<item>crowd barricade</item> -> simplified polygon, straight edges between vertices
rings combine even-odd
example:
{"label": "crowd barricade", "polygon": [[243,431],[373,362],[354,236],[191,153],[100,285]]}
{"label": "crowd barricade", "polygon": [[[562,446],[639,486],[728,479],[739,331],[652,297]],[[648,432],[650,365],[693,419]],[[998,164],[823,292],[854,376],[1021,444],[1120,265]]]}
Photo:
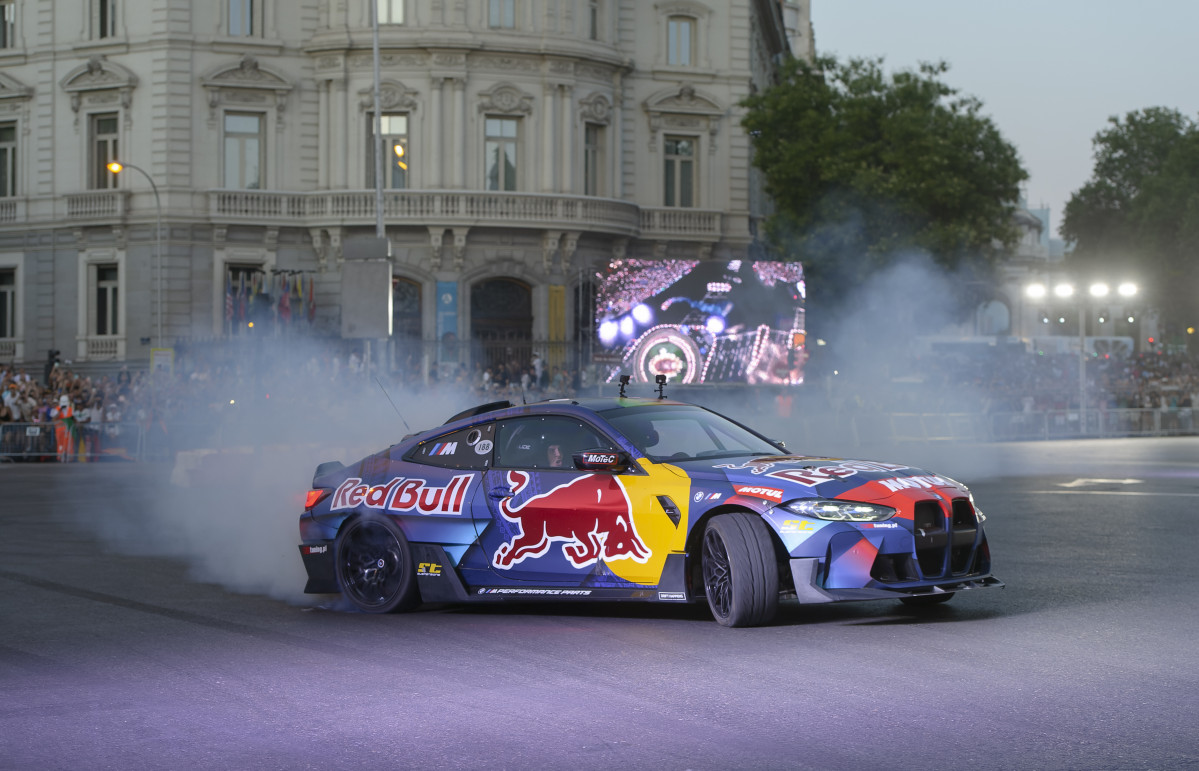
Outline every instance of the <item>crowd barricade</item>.
{"label": "crowd barricade", "polygon": [[0,423],[0,460],[38,462],[57,461],[61,452],[64,459],[73,462],[133,461],[145,459],[145,431],[139,423],[122,423],[86,424],[79,426],[67,436],[61,447],[56,422],[39,422],[35,423]]}
{"label": "crowd barricade", "polygon": [[[1039,441],[1059,439],[1179,436],[1199,434],[1194,413],[1190,408],[1170,409],[1137,408],[1105,409],[1082,411],[1075,409],[977,414],[951,413],[824,412],[794,416],[802,436],[842,435],[857,445],[897,442],[980,442]],[[190,423],[168,421],[164,423],[110,423],[80,426],[71,438],[66,456],[71,462],[174,461],[180,452],[220,450],[257,444],[264,438],[243,422]],[[59,457],[56,423],[0,423],[0,461],[53,462]],[[282,441],[299,439],[291,435],[276,437]]]}

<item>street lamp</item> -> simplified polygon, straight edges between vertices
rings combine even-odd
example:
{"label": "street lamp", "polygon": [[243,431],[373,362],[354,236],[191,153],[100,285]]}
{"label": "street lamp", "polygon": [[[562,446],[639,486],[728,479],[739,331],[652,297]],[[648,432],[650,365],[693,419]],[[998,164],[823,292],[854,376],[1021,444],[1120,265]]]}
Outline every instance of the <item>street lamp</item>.
{"label": "street lamp", "polygon": [[[1085,365],[1086,361],[1085,342],[1086,304],[1084,298],[1080,297],[1077,302],[1079,331],[1079,364],[1080,430],[1084,435],[1087,431],[1086,414],[1086,384]],[[1075,287],[1066,281],[1053,286],[1053,294],[1061,300],[1069,300],[1075,295]],[[1108,296],[1111,290],[1105,282],[1094,282],[1089,288],[1088,293],[1093,298],[1100,299]],[[1034,299],[1042,299],[1047,295],[1048,291],[1044,284],[1031,284],[1025,290],[1027,296]],[[1129,282],[1123,282],[1117,288],[1117,293],[1123,298],[1132,298],[1137,292],[1136,284]]]}
{"label": "street lamp", "polygon": [[131,163],[119,162],[115,160],[107,164],[108,170],[114,174],[118,174],[126,168],[133,169],[142,174],[150,184],[154,195],[156,207],[156,239],[155,258],[157,265],[157,273],[156,302],[157,308],[156,347],[162,348],[162,239],[162,211],[159,193],[153,178],[143,169]]}

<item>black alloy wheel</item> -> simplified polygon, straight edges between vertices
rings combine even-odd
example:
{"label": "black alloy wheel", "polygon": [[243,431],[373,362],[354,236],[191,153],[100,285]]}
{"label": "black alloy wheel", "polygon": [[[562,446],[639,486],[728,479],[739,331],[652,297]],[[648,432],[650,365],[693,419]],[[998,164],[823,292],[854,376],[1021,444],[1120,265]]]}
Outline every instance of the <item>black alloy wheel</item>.
{"label": "black alloy wheel", "polygon": [[339,532],[336,543],[336,571],[339,588],[355,607],[367,613],[387,613],[410,609],[420,602],[407,539],[397,525],[385,517],[360,517],[346,523]]}
{"label": "black alloy wheel", "polygon": [[747,512],[734,512],[715,516],[707,523],[702,542],[701,561],[705,592],[711,612],[718,623],[731,627],[754,626],[770,622],[776,614],[778,601],[778,568],[773,543],[768,527],[758,515]]}

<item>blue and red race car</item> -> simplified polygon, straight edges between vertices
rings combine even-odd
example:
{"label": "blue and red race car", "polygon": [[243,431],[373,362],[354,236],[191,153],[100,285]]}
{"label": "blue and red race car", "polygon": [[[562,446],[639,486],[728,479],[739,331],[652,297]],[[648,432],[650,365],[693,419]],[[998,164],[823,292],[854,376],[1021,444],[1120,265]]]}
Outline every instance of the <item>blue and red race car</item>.
{"label": "blue and red race car", "polygon": [[380,613],[409,609],[422,602],[479,602],[517,598],[706,602],[716,620],[727,627],[770,623],[781,599],[794,598],[803,604],[892,598],[916,605],[942,603],[961,591],[1003,585],[993,576],[982,516],[966,487],[951,479],[901,465],[788,454],[781,444],[711,410],[667,399],[591,398],[515,406],[507,402],[484,404],[347,467],[336,461],[319,465],[300,520],[301,552],[308,575],[306,593],[341,593],[361,611]]}

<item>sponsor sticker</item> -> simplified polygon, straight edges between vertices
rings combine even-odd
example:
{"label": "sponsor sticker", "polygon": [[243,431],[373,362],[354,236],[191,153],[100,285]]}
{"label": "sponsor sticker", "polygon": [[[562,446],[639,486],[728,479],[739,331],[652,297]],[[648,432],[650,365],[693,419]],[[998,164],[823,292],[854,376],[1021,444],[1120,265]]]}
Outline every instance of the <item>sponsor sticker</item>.
{"label": "sponsor sticker", "polygon": [[438,577],[441,575],[442,567],[439,563],[422,562],[418,564],[417,575],[420,576],[427,576]]}
{"label": "sponsor sticker", "polygon": [[[586,474],[514,505],[513,498],[504,498],[498,505],[504,519],[518,526],[518,531],[498,547],[492,558],[493,567],[505,571],[526,559],[535,559],[547,554],[553,544],[560,543],[561,552],[574,567],[582,568],[602,560],[606,562],[629,559],[641,564],[646,564],[652,553],[637,531],[632,515],[631,503],[619,478],[607,475]],[[507,473],[508,486],[518,495],[529,484],[530,474],[514,470]]]}
{"label": "sponsor sticker", "polygon": [[760,486],[734,485],[735,494],[760,498],[777,502],[781,502],[783,498],[783,491],[779,489],[775,488]]}
{"label": "sponsor sticker", "polygon": [[481,588],[477,590],[477,594],[482,595],[525,595],[548,596],[587,596],[591,595],[591,590],[563,589],[547,589],[525,588],[498,587],[496,588]]}
{"label": "sponsor sticker", "polygon": [[306,546],[302,547],[302,553],[310,555],[327,553],[329,547],[326,545],[322,545],[318,546]]}
{"label": "sponsor sticker", "polygon": [[879,483],[890,491],[895,492],[902,489],[930,489],[936,487],[954,486],[948,480],[934,475],[919,475],[915,476],[879,480]]}
{"label": "sponsor sticker", "polygon": [[493,442],[490,440],[481,440],[474,444],[474,450],[477,455],[484,455],[490,453],[493,448]]}
{"label": "sponsor sticker", "polygon": [[662,601],[685,601],[687,598],[685,592],[658,592],[658,599]]}
{"label": "sponsor sticker", "polygon": [[696,503],[704,499],[704,493],[701,491],[694,493],[693,499]]}
{"label": "sponsor sticker", "polygon": [[330,511],[337,511],[362,507],[390,512],[403,513],[415,511],[421,514],[462,515],[466,495],[473,478],[472,474],[455,475],[444,487],[432,486],[427,480],[401,477],[396,477],[385,484],[373,486],[364,485],[359,477],[347,479],[338,487],[333,496]]}

